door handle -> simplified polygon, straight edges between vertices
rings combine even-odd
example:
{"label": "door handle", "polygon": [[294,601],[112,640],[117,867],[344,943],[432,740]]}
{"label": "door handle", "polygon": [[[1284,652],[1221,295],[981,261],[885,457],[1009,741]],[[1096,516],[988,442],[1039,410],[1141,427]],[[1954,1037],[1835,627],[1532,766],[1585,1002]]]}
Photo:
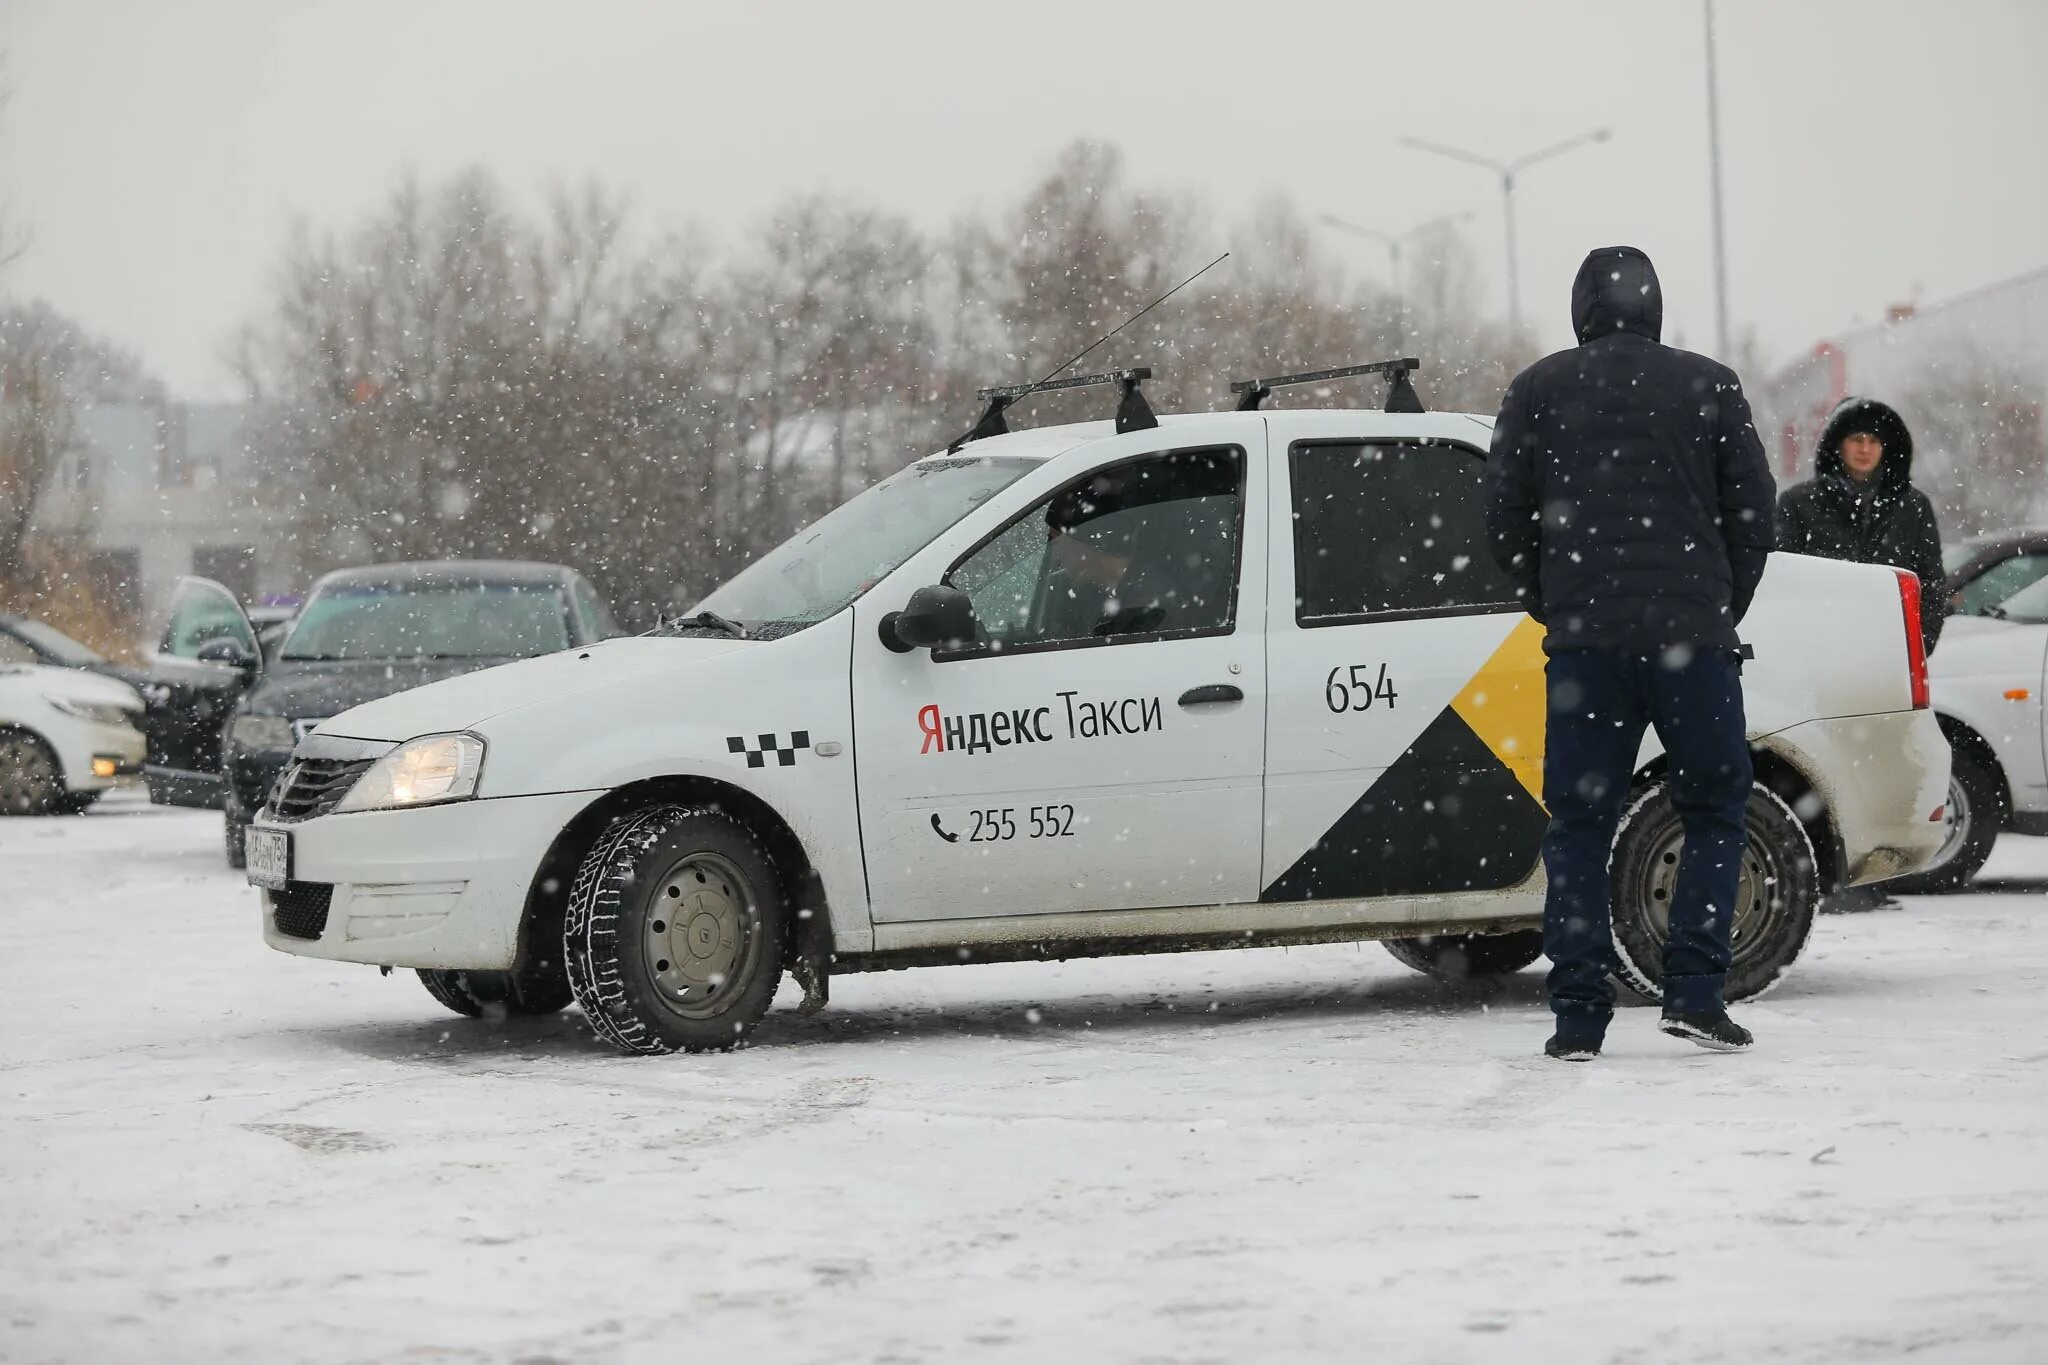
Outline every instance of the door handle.
{"label": "door handle", "polygon": [[1241,688],[1231,684],[1210,684],[1189,689],[1179,697],[1178,704],[1183,707],[1239,702],[1245,700]]}

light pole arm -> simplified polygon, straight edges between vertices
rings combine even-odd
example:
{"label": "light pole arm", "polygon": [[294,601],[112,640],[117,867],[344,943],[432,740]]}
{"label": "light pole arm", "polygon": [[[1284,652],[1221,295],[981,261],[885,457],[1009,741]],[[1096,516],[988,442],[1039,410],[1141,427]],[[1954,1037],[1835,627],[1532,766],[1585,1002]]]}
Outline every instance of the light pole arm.
{"label": "light pole arm", "polygon": [[1574,137],[1522,157],[1503,168],[1503,174],[1511,176],[1530,166],[1586,144],[1607,141],[1611,136],[1611,129],[1601,128]]}
{"label": "light pole arm", "polygon": [[1505,176],[1511,173],[1512,168],[1487,158],[1453,147],[1419,138],[1409,136],[1402,138],[1402,145],[1434,153],[1481,167],[1499,175]]}

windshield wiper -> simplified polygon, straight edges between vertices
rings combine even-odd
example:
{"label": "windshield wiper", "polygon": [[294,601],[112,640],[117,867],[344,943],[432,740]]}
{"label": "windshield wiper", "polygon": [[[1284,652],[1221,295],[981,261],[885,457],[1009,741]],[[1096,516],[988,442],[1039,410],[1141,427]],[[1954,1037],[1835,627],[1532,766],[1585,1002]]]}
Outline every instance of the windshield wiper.
{"label": "windshield wiper", "polygon": [[743,625],[711,611],[701,611],[674,624],[681,625],[694,625],[719,631],[739,639],[752,639],[749,631]]}

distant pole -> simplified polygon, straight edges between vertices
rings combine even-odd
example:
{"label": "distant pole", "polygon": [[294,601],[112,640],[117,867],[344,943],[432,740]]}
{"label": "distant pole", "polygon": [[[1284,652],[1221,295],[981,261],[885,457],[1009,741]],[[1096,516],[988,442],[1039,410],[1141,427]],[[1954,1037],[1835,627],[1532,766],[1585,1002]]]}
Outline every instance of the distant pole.
{"label": "distant pole", "polygon": [[1403,145],[1481,167],[1499,176],[1502,189],[1507,262],[1508,324],[1511,341],[1519,341],[1521,327],[1513,196],[1517,174],[1531,166],[1586,144],[1604,142],[1611,138],[1611,129],[1602,127],[1504,163],[1458,148],[1411,136],[1402,138]]}
{"label": "distant pole", "polygon": [[1380,243],[1388,250],[1390,264],[1390,276],[1396,307],[1394,346],[1397,352],[1405,354],[1407,347],[1406,315],[1408,308],[1402,268],[1403,244],[1410,239],[1469,218],[1469,211],[1441,215],[1397,233],[1390,233],[1330,214],[1321,215],[1320,221],[1327,227]]}
{"label": "distant pole", "polygon": [[1716,63],[1714,0],[1703,0],[1706,48],[1707,105],[1710,148],[1710,173],[1717,358],[1725,362],[1730,358],[1727,303],[1723,205]]}

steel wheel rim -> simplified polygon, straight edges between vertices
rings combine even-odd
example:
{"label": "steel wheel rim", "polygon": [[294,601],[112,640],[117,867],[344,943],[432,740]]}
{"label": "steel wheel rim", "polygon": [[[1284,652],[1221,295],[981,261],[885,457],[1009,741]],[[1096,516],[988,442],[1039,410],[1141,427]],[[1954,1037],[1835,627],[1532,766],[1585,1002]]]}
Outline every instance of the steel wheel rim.
{"label": "steel wheel rim", "polygon": [[[1742,854],[1731,936],[1731,969],[1759,953],[1765,936],[1762,932],[1772,915],[1774,890],[1784,878],[1776,856],[1759,841],[1754,823],[1746,823],[1748,837]],[[1660,951],[1669,939],[1669,918],[1684,841],[1683,827],[1674,820],[1670,832],[1656,844],[1648,861],[1643,901],[1653,938]]]}
{"label": "steel wheel rim", "polygon": [[1934,871],[1944,867],[1954,859],[1968,840],[1973,812],[1967,790],[1953,773],[1950,779],[1944,817],[1944,839],[1934,858],[1927,865],[1927,871]]}
{"label": "steel wheel rim", "polygon": [[46,800],[53,794],[57,786],[54,766],[38,744],[17,734],[0,737],[0,805],[21,814],[36,809],[39,799]]}
{"label": "steel wheel rim", "polygon": [[684,1018],[703,1019],[719,1016],[751,977],[760,938],[755,928],[758,902],[750,882],[733,862],[715,853],[697,852],[680,857],[653,883],[643,926],[646,971],[664,1008]]}

